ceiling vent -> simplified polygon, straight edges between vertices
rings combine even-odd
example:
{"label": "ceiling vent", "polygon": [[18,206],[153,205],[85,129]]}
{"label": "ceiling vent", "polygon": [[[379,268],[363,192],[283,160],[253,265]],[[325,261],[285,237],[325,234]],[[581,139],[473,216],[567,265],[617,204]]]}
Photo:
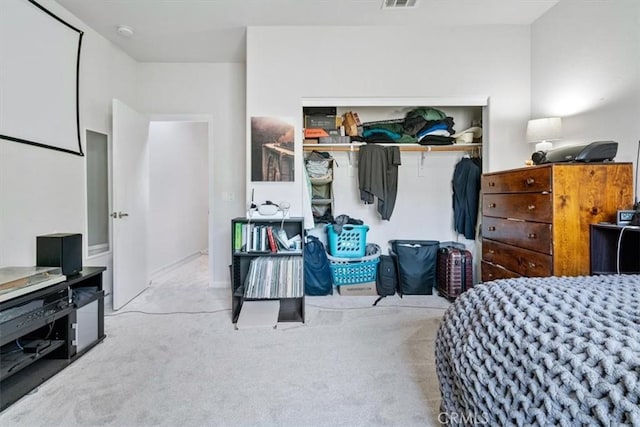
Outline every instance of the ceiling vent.
{"label": "ceiling vent", "polygon": [[383,0],[382,5],[382,9],[400,10],[403,9],[415,8],[418,0]]}

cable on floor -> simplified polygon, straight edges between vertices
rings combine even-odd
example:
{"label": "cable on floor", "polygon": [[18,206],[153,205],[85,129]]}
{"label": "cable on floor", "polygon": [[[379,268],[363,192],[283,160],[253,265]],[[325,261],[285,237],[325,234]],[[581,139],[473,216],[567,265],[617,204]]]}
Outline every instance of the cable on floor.
{"label": "cable on floor", "polygon": [[137,310],[132,310],[111,314],[105,314],[105,317],[113,317],[125,314],[134,314],[157,315],[163,315],[186,314],[214,314],[222,312],[231,311],[229,307],[228,309],[224,309],[212,311],[184,311],[162,312],[148,312]]}
{"label": "cable on floor", "polygon": [[388,306],[382,305],[375,306],[355,307],[329,307],[312,304],[306,303],[307,306],[330,310],[357,310],[364,309],[387,308],[415,308],[428,309],[445,310],[448,308],[444,307],[421,306],[413,305],[392,305]]}

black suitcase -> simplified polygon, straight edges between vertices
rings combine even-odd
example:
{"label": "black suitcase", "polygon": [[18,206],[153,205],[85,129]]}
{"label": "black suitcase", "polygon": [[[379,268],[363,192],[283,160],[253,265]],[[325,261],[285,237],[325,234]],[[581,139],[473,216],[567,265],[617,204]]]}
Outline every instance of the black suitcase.
{"label": "black suitcase", "polygon": [[463,292],[473,286],[473,270],[472,255],[468,250],[452,247],[442,247],[438,249],[437,260],[437,290],[440,295],[450,300],[454,300]]}

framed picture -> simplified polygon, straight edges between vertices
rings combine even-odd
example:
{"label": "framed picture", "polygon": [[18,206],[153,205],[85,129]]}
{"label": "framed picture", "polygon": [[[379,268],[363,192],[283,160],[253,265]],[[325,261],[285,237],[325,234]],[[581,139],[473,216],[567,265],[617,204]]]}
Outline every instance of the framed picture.
{"label": "framed picture", "polygon": [[273,117],[251,117],[251,181],[264,181],[281,182],[294,181],[294,130],[293,119]]}

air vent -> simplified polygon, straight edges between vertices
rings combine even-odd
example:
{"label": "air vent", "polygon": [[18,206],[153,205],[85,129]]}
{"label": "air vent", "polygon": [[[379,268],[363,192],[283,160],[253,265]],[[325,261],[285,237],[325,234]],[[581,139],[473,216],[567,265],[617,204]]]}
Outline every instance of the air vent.
{"label": "air vent", "polygon": [[417,0],[383,0],[382,9],[391,9],[395,10],[412,8],[416,7]]}

